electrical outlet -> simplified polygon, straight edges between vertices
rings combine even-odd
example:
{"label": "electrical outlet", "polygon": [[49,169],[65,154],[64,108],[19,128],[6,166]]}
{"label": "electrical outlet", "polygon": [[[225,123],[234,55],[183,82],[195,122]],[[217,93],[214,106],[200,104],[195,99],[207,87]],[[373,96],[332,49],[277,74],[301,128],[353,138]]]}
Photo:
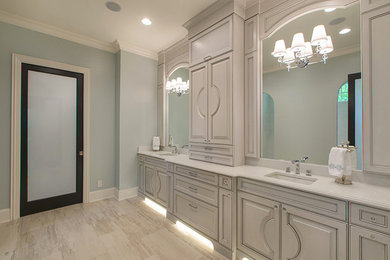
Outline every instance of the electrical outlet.
{"label": "electrical outlet", "polygon": [[102,180],[98,180],[98,188],[99,188],[103,187],[103,183]]}

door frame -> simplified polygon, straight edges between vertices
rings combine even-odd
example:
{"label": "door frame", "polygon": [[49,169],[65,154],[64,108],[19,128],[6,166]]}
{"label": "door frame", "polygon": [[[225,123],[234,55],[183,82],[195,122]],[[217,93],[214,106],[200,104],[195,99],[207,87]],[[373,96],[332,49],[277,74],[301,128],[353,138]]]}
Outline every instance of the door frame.
{"label": "door frame", "polygon": [[90,180],[89,163],[90,141],[89,143],[90,123],[90,71],[88,68],[37,58],[13,53],[12,56],[12,74],[11,123],[11,160],[10,164],[11,168],[10,179],[10,213],[11,221],[20,217],[20,180],[21,174],[20,170],[21,156],[20,157],[21,149],[21,83],[22,63],[26,63],[31,64],[80,73],[84,75],[84,106],[83,111],[84,115],[83,124],[83,134],[84,138],[83,143],[84,147],[83,170],[83,203],[88,203],[89,201]]}

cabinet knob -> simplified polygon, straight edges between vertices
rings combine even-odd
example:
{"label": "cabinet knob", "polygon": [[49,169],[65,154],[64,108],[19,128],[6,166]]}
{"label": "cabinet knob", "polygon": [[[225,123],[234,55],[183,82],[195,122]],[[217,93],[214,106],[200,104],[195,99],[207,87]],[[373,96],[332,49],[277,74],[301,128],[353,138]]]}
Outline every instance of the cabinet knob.
{"label": "cabinet knob", "polygon": [[370,237],[371,239],[375,239],[377,237],[373,234],[371,234]]}
{"label": "cabinet knob", "polygon": [[281,208],[285,211],[287,210],[285,207]]}
{"label": "cabinet knob", "polygon": [[278,205],[274,205],[274,208],[278,208]]}

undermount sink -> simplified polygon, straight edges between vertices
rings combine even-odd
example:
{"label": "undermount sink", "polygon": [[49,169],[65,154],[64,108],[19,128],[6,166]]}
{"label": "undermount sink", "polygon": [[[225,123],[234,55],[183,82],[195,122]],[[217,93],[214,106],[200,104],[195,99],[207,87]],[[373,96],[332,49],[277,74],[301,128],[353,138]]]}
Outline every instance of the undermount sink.
{"label": "undermount sink", "polygon": [[313,183],[318,180],[317,178],[305,176],[294,175],[285,173],[278,172],[275,172],[265,175],[266,177],[283,180],[292,182],[297,183],[306,184],[304,185],[309,185]]}

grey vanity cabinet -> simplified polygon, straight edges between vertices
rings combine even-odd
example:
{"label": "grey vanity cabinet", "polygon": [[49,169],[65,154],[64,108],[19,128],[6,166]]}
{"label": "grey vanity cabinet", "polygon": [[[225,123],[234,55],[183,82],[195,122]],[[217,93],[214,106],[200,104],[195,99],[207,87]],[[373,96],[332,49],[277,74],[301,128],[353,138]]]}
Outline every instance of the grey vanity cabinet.
{"label": "grey vanity cabinet", "polygon": [[171,185],[172,174],[168,173],[166,169],[147,164],[145,164],[144,167],[144,194],[149,197],[153,199],[157,202],[163,206],[168,207],[170,203],[170,199]]}
{"label": "grey vanity cabinet", "polygon": [[145,186],[144,191],[145,195],[147,195],[151,197],[154,197],[154,187],[155,169],[153,166],[149,165],[145,165],[144,168],[145,182]]}
{"label": "grey vanity cabinet", "polygon": [[279,222],[280,214],[279,203],[264,198],[241,192],[238,192],[238,214],[237,218],[238,228],[238,249],[255,259],[266,259],[279,260],[279,243],[280,233],[279,231],[280,227]]}
{"label": "grey vanity cabinet", "polygon": [[351,226],[350,233],[350,260],[390,260],[390,236],[366,229],[361,227]]}
{"label": "grey vanity cabinet", "polygon": [[[301,260],[311,259],[322,260],[330,260],[347,259],[347,224],[343,222],[327,217],[323,216],[304,210],[290,206],[282,205],[282,219],[281,230],[282,238],[281,259],[284,260],[294,259]],[[359,258],[351,258],[356,260]]]}
{"label": "grey vanity cabinet", "polygon": [[144,166],[143,161],[139,160],[138,163],[138,191],[143,194],[144,193],[145,181]]}

